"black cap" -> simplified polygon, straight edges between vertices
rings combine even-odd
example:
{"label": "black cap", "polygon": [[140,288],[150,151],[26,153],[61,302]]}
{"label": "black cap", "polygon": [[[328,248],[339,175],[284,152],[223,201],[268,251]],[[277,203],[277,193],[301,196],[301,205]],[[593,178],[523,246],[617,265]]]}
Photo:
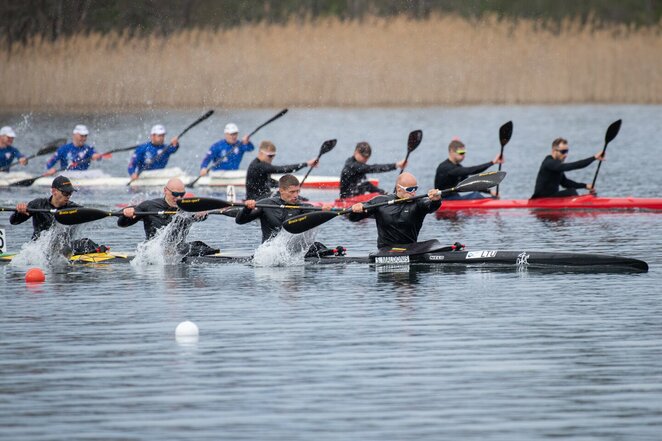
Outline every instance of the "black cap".
{"label": "black cap", "polygon": [[52,184],[52,188],[58,189],[63,192],[71,193],[77,190],[72,184],[69,178],[62,176],[58,176],[53,180]]}

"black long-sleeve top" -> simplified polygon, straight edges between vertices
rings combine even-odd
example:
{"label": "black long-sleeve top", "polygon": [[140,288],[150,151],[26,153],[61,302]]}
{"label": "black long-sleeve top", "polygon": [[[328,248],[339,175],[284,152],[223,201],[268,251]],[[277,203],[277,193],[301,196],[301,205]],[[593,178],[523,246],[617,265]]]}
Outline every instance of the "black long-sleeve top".
{"label": "black long-sleeve top", "polygon": [[[141,220],[143,223],[146,239],[150,239],[162,228],[173,222],[177,222],[177,228],[174,228],[172,232],[173,236],[170,241],[178,244],[184,241],[192,224],[196,219],[192,217],[169,215],[136,215],[134,219],[122,215],[118,219],[117,224],[121,227],[128,227],[135,224]],[[140,203],[133,209],[137,212],[176,211],[177,207],[170,206],[164,198],[156,198],[158,199],[147,200]],[[199,219],[204,221],[204,218]]]}
{"label": "black long-sleeve top", "polygon": [[[377,242],[378,248],[389,246],[409,244],[417,241],[425,216],[438,210],[441,205],[441,201],[432,201],[426,197],[409,202],[405,202],[382,206],[362,213],[352,213],[348,215],[349,220],[354,222],[369,217],[375,217],[378,233],[378,238]],[[378,203],[396,199],[396,194],[374,197],[369,203]]]}
{"label": "black long-sleeve top", "polygon": [[396,163],[384,164],[374,164],[370,165],[359,162],[352,156],[346,160],[345,164],[341,172],[340,179],[340,197],[345,198],[358,195],[358,185],[367,179],[366,174],[371,173],[380,173],[395,170],[397,167]]}
{"label": "black long-sleeve top", "polygon": [[437,166],[435,177],[434,188],[439,189],[446,189],[455,187],[460,182],[467,177],[476,174],[483,172],[493,165],[492,161],[485,163],[470,167],[464,167],[459,164],[455,164],[448,159],[447,159]]}
{"label": "black long-sleeve top", "polygon": [[261,161],[256,157],[250,164],[247,170],[246,177],[246,199],[257,200],[267,198],[271,195],[271,188],[277,187],[278,182],[271,178],[271,174],[276,173],[290,173],[301,169],[307,166],[307,162],[294,164],[277,166]]}
{"label": "black long-sleeve top", "polygon": [[42,232],[51,228],[51,227],[55,221],[53,213],[35,212],[31,214],[30,209],[64,209],[68,208],[79,207],[79,205],[70,201],[61,207],[54,207],[51,202],[52,195],[51,197],[34,199],[27,204],[28,208],[28,214],[26,214],[15,212],[10,216],[10,224],[15,225],[20,224],[32,218],[33,226],[33,233],[32,238],[33,240],[37,239]]}
{"label": "black long-sleeve top", "polygon": [[[245,207],[237,214],[235,219],[237,224],[245,224],[254,220],[259,219],[261,224],[262,236],[262,243],[278,234],[282,227],[282,225],[287,219],[307,212],[307,210],[300,209],[256,208],[251,210]],[[297,202],[294,204],[286,202],[276,195],[275,197],[259,200],[259,204],[280,205],[297,205],[311,207],[313,206],[305,203]]]}
{"label": "black long-sleeve top", "polygon": [[539,198],[552,196],[558,192],[560,186],[567,188],[586,188],[586,184],[573,181],[567,178],[563,172],[584,168],[596,160],[593,156],[573,162],[565,163],[563,161],[555,159],[549,154],[543,161],[537,175],[534,193],[531,198]]}

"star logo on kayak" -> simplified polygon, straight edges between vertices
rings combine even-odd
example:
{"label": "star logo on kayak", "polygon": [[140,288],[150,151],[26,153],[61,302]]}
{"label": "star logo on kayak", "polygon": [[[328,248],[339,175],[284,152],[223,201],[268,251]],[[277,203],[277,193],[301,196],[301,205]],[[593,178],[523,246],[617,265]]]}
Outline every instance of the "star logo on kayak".
{"label": "star logo on kayak", "polygon": [[516,265],[519,266],[525,266],[529,265],[529,264],[528,260],[530,256],[525,252],[523,252],[519,254],[516,261]]}

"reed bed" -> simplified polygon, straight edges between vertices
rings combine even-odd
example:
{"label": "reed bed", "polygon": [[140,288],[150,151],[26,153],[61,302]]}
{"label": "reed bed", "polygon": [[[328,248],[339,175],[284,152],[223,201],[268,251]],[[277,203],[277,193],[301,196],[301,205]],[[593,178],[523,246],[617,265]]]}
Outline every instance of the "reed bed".
{"label": "reed bed", "polygon": [[248,25],[224,31],[189,30],[166,37],[130,37],[126,34],[78,35],[53,42],[36,39],[25,46],[16,46],[2,53],[0,107],[7,109],[61,110],[86,109],[223,106],[228,107],[325,106],[416,106],[433,105],[543,103],[662,103],[662,36],[657,28],[631,29],[621,26],[593,30],[568,21],[555,32],[543,29],[537,21],[502,21],[492,18],[472,22],[455,16],[438,16],[415,22],[404,17],[345,22],[332,19],[283,25]]}

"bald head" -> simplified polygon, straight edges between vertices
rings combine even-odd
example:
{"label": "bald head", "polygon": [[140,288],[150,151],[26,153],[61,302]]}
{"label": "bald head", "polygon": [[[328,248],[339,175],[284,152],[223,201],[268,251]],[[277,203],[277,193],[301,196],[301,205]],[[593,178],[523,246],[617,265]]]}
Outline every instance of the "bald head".
{"label": "bald head", "polygon": [[167,183],[164,189],[164,196],[167,203],[172,207],[177,207],[177,200],[183,198],[185,194],[185,187],[181,179],[177,178],[171,178]]}
{"label": "bald head", "polygon": [[[417,179],[411,173],[405,172],[397,177],[396,184],[396,196],[399,198],[410,198],[415,196],[417,184]],[[410,189],[414,187],[414,191],[407,191],[407,189]]]}
{"label": "bald head", "polygon": [[171,190],[177,192],[185,191],[185,187],[183,182],[181,179],[177,178],[172,178],[167,182],[166,186]]}
{"label": "bald head", "polygon": [[405,187],[408,187],[417,185],[417,180],[414,176],[414,175],[408,172],[403,172],[397,179],[396,184],[401,185]]}

